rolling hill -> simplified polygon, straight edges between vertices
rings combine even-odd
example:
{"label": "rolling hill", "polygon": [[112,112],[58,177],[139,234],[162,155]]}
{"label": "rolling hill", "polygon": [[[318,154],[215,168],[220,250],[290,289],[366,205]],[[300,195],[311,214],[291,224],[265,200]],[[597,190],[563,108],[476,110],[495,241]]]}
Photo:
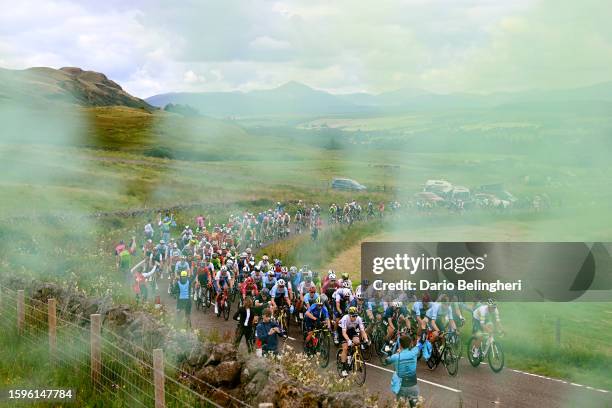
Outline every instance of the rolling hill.
{"label": "rolling hill", "polygon": [[43,104],[51,102],[58,102],[90,107],[109,106],[123,106],[151,110],[155,108],[142,99],[133,96],[125,91],[115,82],[107,78],[104,74],[92,71],[87,71],[74,67],[66,67],[59,69],[44,67],[36,67],[23,70],[10,70],[0,68],[0,100]]}
{"label": "rolling hill", "polygon": [[547,90],[537,90],[509,93],[476,94],[464,93],[438,94],[419,89],[407,88],[376,94],[361,93],[343,94],[333,94],[311,88],[298,82],[289,82],[277,88],[244,92],[165,93],[150,97],[145,100],[154,106],[162,107],[169,103],[191,105],[204,115],[220,117],[239,117],[265,115],[291,114],[308,116],[342,114],[358,114],[363,113],[380,114],[422,111],[468,109],[485,109],[524,106],[529,110],[549,106],[555,109],[559,106],[577,107],[586,104],[607,106],[612,100],[612,82],[571,89]]}

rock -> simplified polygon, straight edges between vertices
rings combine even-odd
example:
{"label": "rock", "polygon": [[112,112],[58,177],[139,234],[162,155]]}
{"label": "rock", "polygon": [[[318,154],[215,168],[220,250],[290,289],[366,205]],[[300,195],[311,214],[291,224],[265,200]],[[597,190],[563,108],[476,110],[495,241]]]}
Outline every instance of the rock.
{"label": "rock", "polygon": [[242,366],[241,362],[235,361],[224,361],[215,367],[216,371],[217,381],[222,384],[230,386],[234,386],[239,382]]}
{"label": "rock", "polygon": [[190,366],[195,368],[199,368],[203,366],[209,358],[212,352],[213,346],[211,343],[200,343],[191,350],[187,358],[186,363]]}
{"label": "rock", "polygon": [[236,360],[237,349],[233,344],[229,343],[222,343],[214,346],[211,355],[205,365],[209,365],[211,364],[215,365],[222,362]]}
{"label": "rock", "polygon": [[211,391],[207,384],[217,387],[219,384],[216,371],[214,366],[206,366],[195,374],[196,378],[204,382],[206,384],[200,384],[200,389],[204,391]]}
{"label": "rock", "polygon": [[269,371],[269,367],[272,363],[268,360],[263,358],[248,358],[245,363],[241,375],[241,381],[244,385],[253,379],[253,378],[259,374],[263,375],[267,381]]}

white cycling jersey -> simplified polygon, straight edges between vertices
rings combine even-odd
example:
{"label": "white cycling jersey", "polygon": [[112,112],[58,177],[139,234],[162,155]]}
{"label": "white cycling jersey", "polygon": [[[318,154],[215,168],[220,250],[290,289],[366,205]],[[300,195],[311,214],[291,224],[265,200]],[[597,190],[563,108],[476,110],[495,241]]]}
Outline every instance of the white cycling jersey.
{"label": "white cycling jersey", "polygon": [[490,313],[488,305],[483,305],[476,308],[473,312],[473,318],[480,321],[481,324],[484,324],[487,318],[494,318],[496,322],[500,322],[499,311],[497,307],[493,310],[495,311]]}
{"label": "white cycling jersey", "polygon": [[219,271],[217,271],[215,278],[217,280],[222,280],[220,279],[228,280],[228,281],[232,279],[231,271],[230,273],[228,270],[227,275],[223,276],[221,273],[220,269]]}
{"label": "white cycling jersey", "polygon": [[361,317],[357,316],[354,321],[351,321],[350,314],[349,316],[348,314],[343,316],[339,323],[339,327],[343,329],[348,331],[350,329],[355,329],[359,328],[361,330],[365,330],[365,328],[362,320]]}
{"label": "white cycling jersey", "polygon": [[352,291],[348,288],[338,288],[332,295],[332,296],[336,302],[342,301],[342,300],[347,293],[350,296],[349,301],[352,301],[353,299]]}

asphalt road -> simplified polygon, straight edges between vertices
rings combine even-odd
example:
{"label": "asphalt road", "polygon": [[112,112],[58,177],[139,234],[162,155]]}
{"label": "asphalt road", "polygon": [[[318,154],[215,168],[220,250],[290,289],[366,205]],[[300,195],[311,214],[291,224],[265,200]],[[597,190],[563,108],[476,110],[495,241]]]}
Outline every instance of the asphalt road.
{"label": "asphalt road", "polygon": [[[523,372],[506,367],[500,373],[494,374],[485,363],[474,369],[464,356],[461,360],[458,375],[450,378],[442,364],[433,372],[421,361],[417,371],[420,390],[426,401],[433,407],[449,408],[466,407],[526,407],[543,408],[562,407],[599,408],[612,407],[612,393],[565,381]],[[368,363],[365,387],[372,392],[379,393],[382,399],[393,398],[390,388],[390,382],[393,371],[380,365],[377,357],[373,356],[372,361]],[[199,311],[193,306],[192,311],[192,327],[205,331],[215,328],[221,333],[234,330],[237,324],[232,320],[226,321],[221,317],[216,316],[212,307],[206,311]],[[281,345],[281,349],[288,346],[298,351],[302,351],[301,333],[295,324],[289,328],[289,338]],[[172,311],[175,307],[175,300],[167,295],[167,280],[162,285],[162,303]],[[336,350],[332,342],[330,363],[326,370],[336,370],[333,361]]]}

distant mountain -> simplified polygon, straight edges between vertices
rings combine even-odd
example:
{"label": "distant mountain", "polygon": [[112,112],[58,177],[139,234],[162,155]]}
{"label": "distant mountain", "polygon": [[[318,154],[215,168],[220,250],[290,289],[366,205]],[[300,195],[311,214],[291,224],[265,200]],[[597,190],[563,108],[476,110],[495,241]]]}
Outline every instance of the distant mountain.
{"label": "distant mountain", "polygon": [[462,93],[438,94],[419,89],[406,88],[379,94],[360,93],[344,94],[333,94],[320,90],[316,90],[297,82],[290,82],[274,89],[245,92],[236,92],[171,93],[156,95],[146,99],[152,105],[162,107],[169,103],[191,105],[203,114],[217,117],[286,114],[311,115],[364,113],[394,113],[412,111],[454,109],[475,109],[502,108],[506,106],[544,107],[549,106],[570,106],[588,102],[594,105],[600,102],[612,102],[612,83],[606,83],[585,87],[570,89],[508,93],[478,94]]}
{"label": "distant mountain", "polygon": [[334,114],[364,111],[365,107],[355,104],[340,97],[323,91],[313,89],[303,84],[295,82],[290,82],[276,88],[267,90],[259,90],[247,92],[215,92],[193,93],[171,93],[156,95],[145,100],[152,105],[162,107],[169,103],[191,105],[203,114],[217,117],[284,114]]}
{"label": "distant mountain", "polygon": [[48,101],[69,103],[84,106],[126,106],[136,108],[143,108],[149,110],[154,108],[145,101],[131,95],[125,91],[115,82],[107,78],[104,74],[92,71],[87,71],[74,67],[66,67],[59,69],[43,67],[36,67],[23,70],[16,70],[0,69],[0,99],[36,102],[48,102]]}

